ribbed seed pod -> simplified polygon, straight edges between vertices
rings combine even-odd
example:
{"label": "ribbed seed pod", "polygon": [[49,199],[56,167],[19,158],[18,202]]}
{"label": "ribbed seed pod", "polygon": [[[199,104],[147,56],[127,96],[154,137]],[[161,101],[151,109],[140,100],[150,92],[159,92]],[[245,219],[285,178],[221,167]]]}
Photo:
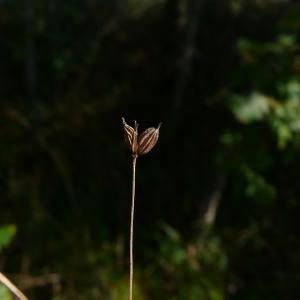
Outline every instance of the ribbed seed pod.
{"label": "ribbed seed pod", "polygon": [[138,134],[137,127],[138,129],[138,125],[135,120],[135,128],[134,128],[130,126],[126,123],[124,118],[122,118],[123,126],[124,130],[124,134],[125,140],[128,146],[132,153],[133,154],[137,154],[138,147],[137,138]]}
{"label": "ribbed seed pod", "polygon": [[160,123],[157,128],[151,127],[145,130],[140,136],[138,140],[138,148],[137,152],[139,155],[143,155],[148,153],[154,147],[157,142],[159,135],[159,131],[161,124],[162,123]]}

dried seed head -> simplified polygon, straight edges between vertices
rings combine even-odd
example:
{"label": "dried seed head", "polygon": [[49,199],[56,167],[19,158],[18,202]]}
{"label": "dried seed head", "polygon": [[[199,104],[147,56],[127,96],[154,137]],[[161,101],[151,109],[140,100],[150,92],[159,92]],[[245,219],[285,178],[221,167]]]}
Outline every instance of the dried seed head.
{"label": "dried seed head", "polygon": [[159,135],[159,131],[161,124],[162,123],[160,123],[157,128],[151,127],[145,130],[140,136],[138,140],[138,151],[137,151],[139,155],[143,155],[149,152],[154,147],[157,142]]}
{"label": "dried seed head", "polygon": [[133,154],[137,154],[138,146],[137,140],[138,132],[138,125],[136,121],[135,122],[135,128],[134,128],[130,126],[126,123],[124,118],[122,118],[123,126],[124,130],[124,134],[125,140],[128,146],[132,153]]}

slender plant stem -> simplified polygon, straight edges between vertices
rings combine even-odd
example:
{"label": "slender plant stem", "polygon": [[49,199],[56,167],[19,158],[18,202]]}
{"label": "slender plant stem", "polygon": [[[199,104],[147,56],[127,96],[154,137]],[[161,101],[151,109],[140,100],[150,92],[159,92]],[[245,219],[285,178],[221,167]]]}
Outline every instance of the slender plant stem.
{"label": "slender plant stem", "polygon": [[130,231],[130,270],[129,289],[129,300],[132,300],[133,290],[133,237],[134,219],[134,215],[135,195],[135,183],[136,165],[137,155],[135,154],[133,155],[132,164],[132,192],[131,211]]}
{"label": "slender plant stem", "polygon": [[12,283],[4,274],[0,272],[0,282],[1,282],[13,293],[21,300],[28,300],[28,298]]}

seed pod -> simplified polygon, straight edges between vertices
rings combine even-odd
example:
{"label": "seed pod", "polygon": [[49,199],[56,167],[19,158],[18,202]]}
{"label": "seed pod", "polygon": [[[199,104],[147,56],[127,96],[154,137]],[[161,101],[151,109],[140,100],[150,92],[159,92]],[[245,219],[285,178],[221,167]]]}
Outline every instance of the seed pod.
{"label": "seed pod", "polygon": [[128,146],[132,153],[133,154],[137,154],[138,145],[137,140],[138,130],[137,132],[138,125],[135,120],[135,128],[134,128],[130,126],[126,123],[124,118],[122,118],[123,126],[124,130],[124,134],[125,140]]}
{"label": "seed pod", "polygon": [[151,127],[145,130],[140,136],[138,140],[138,151],[137,151],[139,155],[143,155],[149,152],[154,147],[157,142],[159,135],[159,131],[161,124],[162,123],[160,123],[157,128]]}

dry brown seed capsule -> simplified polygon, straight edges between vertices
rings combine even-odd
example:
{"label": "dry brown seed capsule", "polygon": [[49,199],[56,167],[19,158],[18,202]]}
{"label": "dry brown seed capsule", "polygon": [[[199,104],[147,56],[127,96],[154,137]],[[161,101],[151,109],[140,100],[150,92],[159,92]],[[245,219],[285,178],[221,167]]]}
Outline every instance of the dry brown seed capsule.
{"label": "dry brown seed capsule", "polygon": [[145,130],[140,136],[138,140],[138,151],[137,151],[139,155],[143,155],[149,152],[154,147],[157,142],[159,135],[159,131],[161,124],[162,123],[160,123],[157,128],[151,127]]}
{"label": "dry brown seed capsule", "polygon": [[130,126],[126,123],[124,118],[122,118],[123,126],[124,130],[124,134],[125,140],[129,148],[133,154],[137,154],[138,145],[137,141],[138,129],[137,131],[138,125],[135,120],[135,128],[134,128]]}

